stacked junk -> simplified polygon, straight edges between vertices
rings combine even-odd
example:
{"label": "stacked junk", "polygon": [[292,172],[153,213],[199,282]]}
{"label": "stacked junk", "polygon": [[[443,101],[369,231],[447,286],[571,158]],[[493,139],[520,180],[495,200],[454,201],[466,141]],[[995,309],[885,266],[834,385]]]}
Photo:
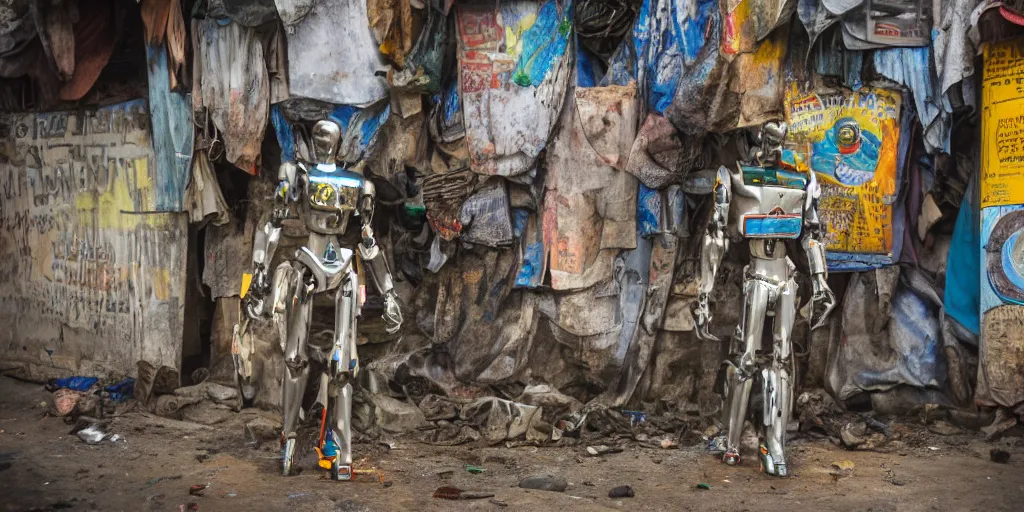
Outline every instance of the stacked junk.
{"label": "stacked junk", "polygon": [[[878,0],[567,0],[482,2],[438,0],[142,0],[155,133],[181,110],[195,125],[187,209],[204,231],[202,281],[215,301],[209,381],[232,385],[231,327],[238,317],[242,275],[249,270],[253,233],[269,215],[279,164],[310,158],[308,136],[314,122],[330,118],[342,128],[339,164],[361,171],[375,182],[380,206],[373,222],[397,280],[406,321],[402,332],[389,337],[374,317],[382,301],[371,296],[363,311],[355,425],[365,436],[412,431],[429,443],[565,443],[588,431],[612,435],[645,424],[644,441],[670,446],[684,436],[706,434],[721,408],[719,371],[725,343],[698,341],[690,310],[697,297],[700,240],[708,223],[715,172],[747,153],[759,125],[781,119],[791,126],[785,154],[798,167],[816,172],[822,185],[821,216],[829,231],[829,281],[840,302],[827,328],[809,332],[805,309],[795,325],[800,425],[857,447],[889,427],[875,419],[925,410],[950,423],[997,433],[1024,419],[1024,340],[1018,332],[1021,306],[999,287],[991,294],[979,259],[1000,249],[982,243],[981,148],[990,143],[981,133],[983,52],[1024,32],[1021,2]],[[87,1],[48,2],[46,14],[28,8],[0,39],[30,41],[0,48],[0,71],[35,76],[50,96],[71,97],[79,78],[106,45],[53,46],[88,29]],[[714,335],[727,341],[739,320],[745,250],[733,248],[723,263],[712,299]],[[257,407],[279,408],[283,361],[278,333],[268,324],[256,330]],[[18,51],[61,61],[62,56],[88,64],[65,77],[46,69],[15,70]],[[856,120],[863,142],[851,150],[836,143],[837,120]],[[244,172],[252,176],[238,200],[226,201],[221,189]],[[279,257],[304,238],[301,226],[286,225]],[[328,304],[311,334],[329,337],[333,321]],[[811,295],[804,278],[800,306]]]}

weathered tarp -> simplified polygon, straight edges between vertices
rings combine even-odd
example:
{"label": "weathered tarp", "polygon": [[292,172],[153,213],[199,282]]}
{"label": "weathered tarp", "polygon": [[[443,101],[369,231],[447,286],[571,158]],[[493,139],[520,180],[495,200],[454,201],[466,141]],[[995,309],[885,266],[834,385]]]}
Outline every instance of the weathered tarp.
{"label": "weathered tarp", "polygon": [[458,6],[456,16],[459,38],[459,90],[472,168],[477,173],[510,177],[522,175],[534,168],[538,155],[546,145],[561,110],[571,70],[572,52],[567,51],[572,24],[571,3],[562,4],[557,0],[542,2],[518,0],[501,4],[468,4]]}
{"label": "weathered tarp", "polygon": [[268,73],[262,44],[255,30],[235,23],[222,24],[214,19],[193,19],[192,24],[192,38],[194,51],[193,72],[193,109],[200,120],[208,118],[223,136],[227,160],[244,171],[254,174],[268,117],[270,93]]}
{"label": "weathered tarp", "polygon": [[550,148],[543,219],[544,245],[546,249],[552,288],[556,290],[583,289],[611,278],[612,262],[618,249],[635,248],[637,179],[623,169],[635,136],[638,107],[634,84],[625,86],[574,87],[563,113],[560,130]]}
{"label": "weathered tarp", "polygon": [[22,375],[33,378],[46,377],[35,372],[42,366],[55,366],[74,373],[101,375],[110,371],[133,375],[138,360],[177,368],[180,363],[185,283],[186,215],[160,211],[159,204],[181,200],[180,196],[168,197],[159,175],[164,172],[152,145],[149,110],[143,99],[91,111],[0,115],[0,132],[5,133],[0,151],[0,180],[4,194],[0,209],[0,317],[4,323],[2,360],[15,365],[27,364]]}
{"label": "weathered tarp", "polygon": [[156,158],[156,170],[155,183],[159,192],[156,201],[156,209],[164,211],[184,211],[185,194],[192,168],[192,157],[194,141],[194,128],[190,98],[185,94],[171,91],[171,86],[166,47],[161,46],[147,46],[149,98],[152,133],[152,142]]}
{"label": "weathered tarp", "polygon": [[282,18],[287,26],[289,91],[291,96],[309,98],[337,104],[365,106],[384,98],[387,93],[386,80],[377,73],[388,70],[379,53],[368,25],[366,0],[339,0],[330,2],[312,2],[312,8],[298,20],[289,19],[282,11]]}
{"label": "weathered tarp", "polygon": [[913,270],[892,267],[872,272],[853,274],[847,288],[842,315],[842,342],[833,344],[830,349],[826,385],[838,400],[847,400],[862,392],[889,390],[900,385],[908,385],[916,388],[942,390],[947,379],[940,322],[941,300],[924,278],[916,275]]}

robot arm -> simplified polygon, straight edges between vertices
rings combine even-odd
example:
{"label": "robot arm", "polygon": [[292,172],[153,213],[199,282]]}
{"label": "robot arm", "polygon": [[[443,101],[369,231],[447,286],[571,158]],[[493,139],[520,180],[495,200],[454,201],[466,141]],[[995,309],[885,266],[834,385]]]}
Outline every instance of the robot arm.
{"label": "robot arm", "polygon": [[375,206],[375,187],[367,178],[364,182],[359,208],[362,228],[362,239],[358,247],[361,259],[367,264],[371,280],[384,298],[384,304],[383,319],[388,333],[393,334],[399,331],[403,320],[388,263],[375,239],[371,223]]}
{"label": "robot arm", "polygon": [[298,201],[301,190],[299,182],[299,169],[294,163],[286,162],[280,166],[278,174],[279,183],[275,193],[274,208],[271,217],[255,235],[252,257],[252,269],[251,281],[243,296],[245,314],[252,320],[269,313],[265,308],[265,301],[272,289],[270,272],[268,268],[274,257],[280,239],[282,222],[287,216],[289,205]]}
{"label": "robot arm", "polygon": [[730,203],[732,198],[731,177],[729,170],[723,166],[718,171],[713,192],[714,199],[712,220],[704,235],[701,250],[700,279],[697,303],[694,306],[692,311],[695,323],[695,332],[699,339],[717,341],[717,338],[710,333],[709,328],[712,317],[709,305],[709,298],[722,258],[728,249],[729,241],[726,235]]}
{"label": "robot arm", "polygon": [[812,282],[812,291],[810,321],[811,329],[816,329],[824,325],[830,312],[834,309],[836,302],[835,296],[827,284],[827,268],[825,240],[825,227],[821,225],[817,211],[817,205],[820,194],[820,188],[816,180],[815,173],[811,171],[804,208],[804,223],[801,244],[807,256]]}

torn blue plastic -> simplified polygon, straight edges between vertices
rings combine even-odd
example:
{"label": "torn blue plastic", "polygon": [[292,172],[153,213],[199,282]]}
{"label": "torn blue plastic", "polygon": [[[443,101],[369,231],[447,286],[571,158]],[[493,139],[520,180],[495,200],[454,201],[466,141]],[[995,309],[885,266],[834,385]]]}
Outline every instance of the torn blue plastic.
{"label": "torn blue plastic", "polygon": [[950,134],[948,125],[943,129],[942,116],[943,108],[936,100],[942,101],[943,96],[936,91],[931,74],[931,47],[925,46],[878,49],[874,53],[874,67],[879,74],[910,89],[914,100],[914,105],[924,129],[924,141],[929,153],[948,148]]}
{"label": "torn blue plastic", "polygon": [[946,282],[944,290],[944,305],[946,313],[975,335],[980,334],[980,286],[979,279],[981,275],[979,250],[981,218],[978,206],[978,195],[975,176],[971,181],[961,203],[959,213],[954,228],[946,265]]}
{"label": "torn blue plastic", "polygon": [[662,208],[662,197],[658,190],[649,188],[641,183],[639,185],[637,207],[637,226],[638,234],[642,237],[651,237],[661,232],[662,228],[660,220]]}
{"label": "torn blue plastic", "polygon": [[147,45],[147,62],[149,97],[149,108],[151,120],[153,149],[155,154],[154,193],[155,209],[159,211],[183,211],[185,193],[191,174],[191,166],[194,142],[194,126],[192,120],[192,105],[188,95],[171,91],[169,77],[166,48],[162,45],[157,46]]}
{"label": "torn blue plastic", "polygon": [[681,80],[696,80],[703,84],[710,69],[698,68],[692,69],[710,40],[714,46],[718,44],[717,32],[718,4],[716,0],[699,0],[693,19],[689,18],[689,9],[671,0],[644,0],[635,22],[632,41],[636,58],[635,76],[640,84],[641,96],[646,99],[645,105],[652,111],[663,115],[673,101]]}
{"label": "torn blue plastic", "polygon": [[[549,0],[540,7],[535,23],[522,35],[523,49],[513,73],[513,82],[523,87],[540,85],[553,64],[561,59],[568,46],[568,38],[571,31],[573,7],[571,2],[564,6],[560,17],[556,0]],[[505,26],[512,25],[505,21]],[[503,9],[503,13],[508,9]]]}
{"label": "torn blue plastic", "polygon": [[347,130],[353,116],[362,109],[349,105],[339,105],[329,114],[328,118],[338,124],[343,132]]}
{"label": "torn blue plastic", "polygon": [[293,162],[296,160],[295,143],[295,138],[292,125],[285,118],[278,105],[271,105],[270,117],[279,146],[282,152],[281,159],[282,163],[287,162]]}

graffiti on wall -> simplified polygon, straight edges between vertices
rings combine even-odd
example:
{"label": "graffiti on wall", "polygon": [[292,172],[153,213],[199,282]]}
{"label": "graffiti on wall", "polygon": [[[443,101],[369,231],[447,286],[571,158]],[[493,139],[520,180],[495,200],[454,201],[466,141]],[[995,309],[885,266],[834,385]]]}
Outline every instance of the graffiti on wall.
{"label": "graffiti on wall", "polygon": [[140,358],[158,364],[178,365],[183,307],[186,239],[184,214],[158,211],[160,198],[146,102],[139,100],[92,111],[0,115],[0,262],[0,321],[11,327],[0,334],[0,350],[7,359],[23,359],[78,370],[83,364],[130,372]]}
{"label": "graffiti on wall", "polygon": [[863,88],[857,92],[841,90],[833,93],[818,93],[802,94],[793,88],[786,95],[787,120],[790,124],[787,158],[802,170],[812,169],[816,174],[822,191],[818,211],[829,229],[827,237],[829,252],[848,253],[890,254],[893,246],[893,206],[897,190],[897,159],[899,135],[900,98],[892,92],[880,89]]}

